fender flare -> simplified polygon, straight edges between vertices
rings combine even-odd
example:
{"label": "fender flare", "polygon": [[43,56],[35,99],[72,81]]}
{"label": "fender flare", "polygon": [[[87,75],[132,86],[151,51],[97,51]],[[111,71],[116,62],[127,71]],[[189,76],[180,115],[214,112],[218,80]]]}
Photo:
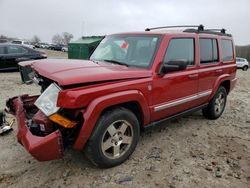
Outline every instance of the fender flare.
{"label": "fender flare", "polygon": [[136,90],[127,90],[129,91],[125,91],[114,93],[97,98],[92,101],[88,106],[86,110],[82,111],[84,120],[84,122],[80,130],[77,138],[73,146],[74,149],[78,150],[82,150],[91,135],[96,123],[98,120],[101,114],[106,108],[111,106],[133,101],[138,102],[141,108],[143,115],[144,124],[148,124],[150,121],[150,113],[148,105],[146,100],[144,96],[140,91]]}
{"label": "fender flare", "polygon": [[231,76],[228,74],[222,74],[224,75],[220,75],[215,82],[213,88],[213,90],[209,98],[209,100],[211,100],[217,91],[220,85],[223,81],[227,81],[227,80],[231,82]]}

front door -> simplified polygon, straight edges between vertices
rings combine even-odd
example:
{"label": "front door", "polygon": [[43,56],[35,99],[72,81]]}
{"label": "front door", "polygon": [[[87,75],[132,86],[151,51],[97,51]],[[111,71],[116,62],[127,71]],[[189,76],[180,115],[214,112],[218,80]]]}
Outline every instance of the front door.
{"label": "front door", "polygon": [[162,63],[167,63],[177,61],[187,61],[188,65],[187,69],[179,71],[171,72],[167,73],[163,76],[159,76],[153,80],[153,94],[152,101],[153,105],[151,111],[152,116],[151,121],[156,121],[161,119],[178,113],[187,109],[189,109],[198,105],[197,101],[196,103],[198,88],[198,78],[197,63],[195,63],[195,38],[175,38],[170,40]]}

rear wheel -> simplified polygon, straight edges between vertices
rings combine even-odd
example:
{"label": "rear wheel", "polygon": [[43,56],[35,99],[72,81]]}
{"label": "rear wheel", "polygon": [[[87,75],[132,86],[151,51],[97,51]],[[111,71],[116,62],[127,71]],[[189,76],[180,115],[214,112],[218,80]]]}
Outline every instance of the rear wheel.
{"label": "rear wheel", "polygon": [[115,166],[120,164],[126,160],[133,152],[137,144],[139,137],[139,123],[135,115],[129,110],[124,108],[119,107],[111,110],[107,111],[102,115],[98,121],[91,137],[88,142],[85,150],[88,158],[96,165],[100,167],[107,168]]}
{"label": "rear wheel", "polygon": [[242,69],[243,71],[247,71],[248,70],[248,66],[244,66]]}
{"label": "rear wheel", "polygon": [[202,110],[203,115],[208,119],[216,119],[220,117],[223,112],[224,111],[227,99],[227,93],[225,88],[221,86],[220,86],[216,93],[209,103],[207,107],[203,109]]}

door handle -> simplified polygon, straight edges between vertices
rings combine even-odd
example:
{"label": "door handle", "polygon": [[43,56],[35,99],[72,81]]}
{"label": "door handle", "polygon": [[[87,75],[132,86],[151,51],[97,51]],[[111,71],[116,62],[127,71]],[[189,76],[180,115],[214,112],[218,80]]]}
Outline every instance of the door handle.
{"label": "door handle", "polygon": [[191,74],[187,76],[191,79],[197,79],[198,78],[198,74]]}

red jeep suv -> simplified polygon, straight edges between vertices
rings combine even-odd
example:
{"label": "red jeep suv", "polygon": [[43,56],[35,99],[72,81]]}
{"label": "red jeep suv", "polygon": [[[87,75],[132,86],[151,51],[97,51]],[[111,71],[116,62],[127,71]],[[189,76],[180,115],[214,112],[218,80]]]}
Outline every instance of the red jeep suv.
{"label": "red jeep suv", "polygon": [[72,147],[77,150],[84,150],[89,159],[96,165],[106,168],[118,165],[123,162],[133,153],[139,139],[140,131],[145,128],[150,127],[184,114],[201,109],[205,117],[209,119],[217,119],[223,112],[226,104],[227,96],[234,87],[236,82],[236,63],[234,43],[231,35],[226,33],[224,29],[220,30],[204,29],[204,25],[186,27],[184,31],[174,32],[169,30],[164,32],[152,31],[171,27],[150,28],[143,32],[123,33],[106,36],[95,50],[88,61],[78,60],[56,60],[48,59],[20,63],[22,67],[30,66],[33,70],[29,77],[41,87],[41,95],[37,96],[24,95],[11,98],[7,102],[7,111],[16,116],[19,128],[17,135],[18,140],[32,156],[41,161],[57,159],[62,157],[65,148]]}

